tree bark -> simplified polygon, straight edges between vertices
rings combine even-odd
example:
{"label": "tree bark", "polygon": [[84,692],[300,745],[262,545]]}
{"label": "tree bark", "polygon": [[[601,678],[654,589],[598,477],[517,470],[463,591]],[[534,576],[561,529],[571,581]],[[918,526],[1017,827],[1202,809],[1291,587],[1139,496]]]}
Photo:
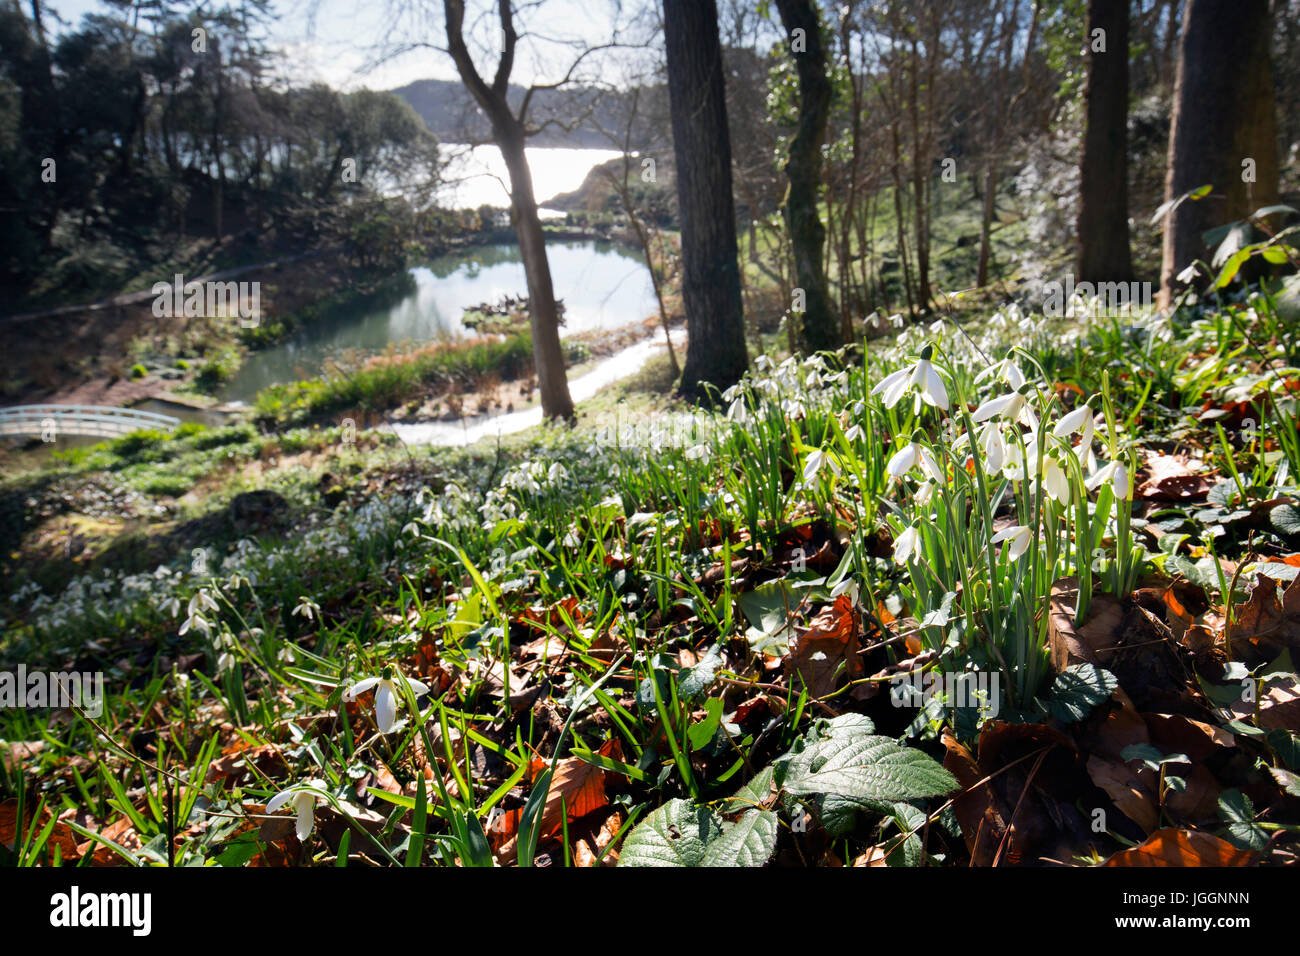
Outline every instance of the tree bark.
{"label": "tree bark", "polygon": [[574,408],[567,382],[562,345],[558,334],[558,315],[544,237],[525,151],[525,128],[522,114],[516,118],[509,105],[507,98],[517,39],[510,0],[500,0],[498,11],[503,33],[503,51],[491,86],[478,74],[463,37],[465,6],[463,0],[443,0],[448,49],[463,81],[492,124],[494,140],[501,152],[510,178],[514,227],[520,247],[529,294],[529,310],[534,360],[543,415],[548,418],[573,419]]}
{"label": "tree bark", "polygon": [[[1078,255],[1076,268],[1078,282],[1129,282],[1133,277],[1128,216],[1127,163],[1128,59],[1129,0],[1089,0],[1086,42],[1089,46],[1085,92],[1085,138],[1080,170],[1080,209],[1077,222]],[[1092,50],[1093,36],[1095,30],[1104,30],[1105,51]]]}
{"label": "tree bark", "polygon": [[667,66],[682,237],[683,278],[682,293],[687,318],[689,342],[679,393],[697,400],[708,400],[710,387],[723,391],[743,377],[747,363],[731,174],[731,155],[715,0],[663,0]]}
{"label": "tree bark", "polygon": [[[1278,202],[1275,96],[1269,51],[1271,22],[1268,0],[1187,0],[1180,42],[1165,190],[1166,202],[1209,183],[1214,192],[1199,201],[1183,202],[1165,218],[1160,303],[1167,308],[1178,284],[1175,276],[1194,260],[1208,258],[1202,232],[1248,216],[1258,208]],[[1246,181],[1249,166],[1253,164],[1254,182]]]}
{"label": "tree bark", "polygon": [[[843,344],[838,322],[832,317],[823,258],[826,231],[822,224],[818,203],[822,169],[822,147],[825,140],[833,91],[827,72],[826,56],[817,9],[811,0],[777,0],[777,5],[791,48],[799,83],[799,122],[790,146],[785,171],[789,182],[784,211],[793,249],[796,285],[804,290],[805,308],[802,319],[803,343],[809,351],[832,350]],[[793,38],[795,30],[802,30],[803,49],[795,51]]]}

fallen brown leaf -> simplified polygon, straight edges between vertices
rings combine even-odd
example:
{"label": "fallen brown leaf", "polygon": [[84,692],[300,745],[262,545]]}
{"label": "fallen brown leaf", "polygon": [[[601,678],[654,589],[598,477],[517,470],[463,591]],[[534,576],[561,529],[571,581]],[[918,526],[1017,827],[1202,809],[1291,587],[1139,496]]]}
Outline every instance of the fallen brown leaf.
{"label": "fallen brown leaf", "polygon": [[1109,867],[1222,866],[1247,866],[1254,862],[1254,853],[1235,848],[1224,840],[1204,832],[1165,828],[1155,832],[1141,845],[1118,852],[1101,865]]}

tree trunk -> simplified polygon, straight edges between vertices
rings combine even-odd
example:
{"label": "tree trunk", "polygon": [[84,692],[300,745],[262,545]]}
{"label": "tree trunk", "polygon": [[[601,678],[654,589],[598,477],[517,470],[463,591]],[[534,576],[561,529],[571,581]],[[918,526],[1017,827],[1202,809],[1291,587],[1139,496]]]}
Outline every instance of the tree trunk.
{"label": "tree trunk", "polygon": [[529,294],[529,312],[535,364],[543,413],[548,418],[572,419],[574,406],[568,389],[563,350],[558,331],[559,321],[543,231],[534,194],[531,172],[526,159],[521,130],[518,135],[498,133],[497,143],[502,153],[510,177],[514,225],[524,265]]}
{"label": "tree trunk", "polygon": [[[1077,280],[1089,282],[1128,282],[1133,278],[1128,217],[1127,164],[1128,61],[1129,0],[1089,0],[1086,41],[1089,45],[1085,99],[1086,127],[1080,173],[1080,208],[1077,224],[1078,243]],[[1095,29],[1104,31],[1105,51],[1094,51],[1091,45]]]}
{"label": "tree trunk", "polygon": [[512,5],[504,0],[498,6],[504,46],[491,86],[479,75],[464,39],[465,3],[461,0],[443,0],[447,46],[462,80],[492,124],[494,139],[504,158],[510,179],[514,227],[523,259],[529,294],[529,310],[534,362],[543,413],[546,418],[573,419],[574,407],[568,387],[558,329],[558,315],[544,237],[526,155],[524,119],[528,98],[517,117],[511,110],[507,98],[518,36],[514,26]]}
{"label": "tree trunk", "polygon": [[[802,320],[804,346],[810,351],[833,350],[843,344],[839,324],[832,318],[823,255],[826,232],[822,224],[818,204],[822,165],[821,149],[825,140],[832,95],[818,13],[812,0],[776,0],[799,79],[799,123],[790,145],[785,171],[789,182],[784,211],[793,249],[796,285],[804,291],[805,309]],[[795,51],[793,35],[795,30],[802,30],[802,49]]]}
{"label": "tree trunk", "polygon": [[668,82],[673,131],[682,240],[683,275],[682,292],[690,338],[679,392],[697,400],[709,398],[707,385],[722,392],[744,375],[747,365],[731,174],[731,157],[715,0],[663,0]]}
{"label": "tree trunk", "polygon": [[[1212,194],[1200,200],[1185,202],[1167,216],[1164,226],[1160,305],[1167,308],[1178,284],[1175,276],[1194,260],[1209,257],[1201,234],[1210,228],[1247,217],[1257,208],[1278,202],[1275,102],[1269,50],[1271,23],[1268,0],[1187,0],[1180,43],[1165,191],[1166,202],[1209,183],[1214,187]],[[1247,181],[1252,165],[1254,182]]]}

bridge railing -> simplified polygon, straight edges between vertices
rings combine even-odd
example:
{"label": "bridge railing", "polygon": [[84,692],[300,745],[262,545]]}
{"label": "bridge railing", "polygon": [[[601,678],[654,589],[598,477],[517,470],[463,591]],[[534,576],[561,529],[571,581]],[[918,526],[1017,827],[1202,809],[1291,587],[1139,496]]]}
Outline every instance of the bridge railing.
{"label": "bridge railing", "polygon": [[53,421],[55,435],[120,436],[140,429],[151,428],[170,431],[180,424],[180,419],[173,416],[127,408],[102,406],[45,404],[0,408],[0,436],[41,435],[47,421]]}

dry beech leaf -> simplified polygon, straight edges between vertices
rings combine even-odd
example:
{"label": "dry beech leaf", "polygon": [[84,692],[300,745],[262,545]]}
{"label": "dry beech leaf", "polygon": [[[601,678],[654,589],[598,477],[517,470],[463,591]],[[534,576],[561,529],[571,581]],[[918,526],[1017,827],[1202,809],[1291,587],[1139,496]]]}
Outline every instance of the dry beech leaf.
{"label": "dry beech leaf", "polygon": [[1255,855],[1251,852],[1238,849],[1220,838],[1205,832],[1165,828],[1155,832],[1141,845],[1118,852],[1101,865],[1109,867],[1222,866],[1246,866],[1253,864]]}
{"label": "dry beech leaf", "polygon": [[814,698],[828,697],[836,689],[837,675],[843,666],[847,679],[853,679],[863,676],[864,667],[857,643],[858,623],[849,595],[840,595],[833,604],[825,607],[812,618],[808,628],[794,637],[790,643],[790,650],[785,666],[787,674],[798,676]]}

